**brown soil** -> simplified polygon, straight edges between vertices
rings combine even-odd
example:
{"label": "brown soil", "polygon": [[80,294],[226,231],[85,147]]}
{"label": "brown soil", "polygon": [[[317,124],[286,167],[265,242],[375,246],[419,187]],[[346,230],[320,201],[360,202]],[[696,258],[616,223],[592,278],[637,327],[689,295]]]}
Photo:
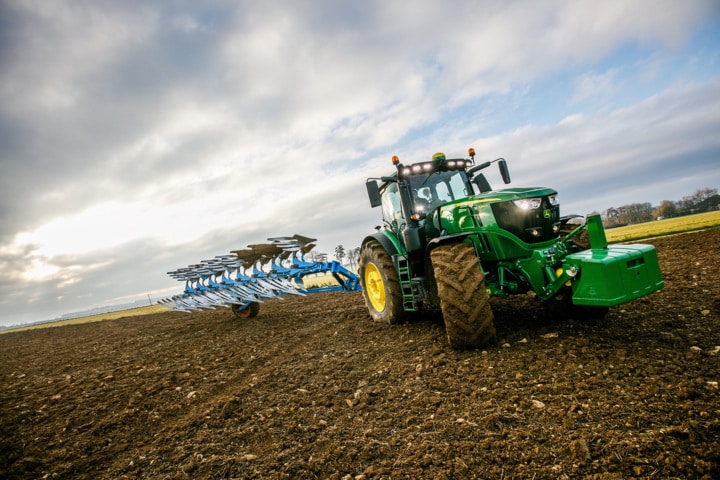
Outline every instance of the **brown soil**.
{"label": "brown soil", "polygon": [[447,345],[441,319],[429,315],[409,323],[392,326],[371,322],[360,293],[333,293],[265,301],[257,318],[238,320],[226,309],[190,314],[173,312],[0,335],[0,478],[325,478],[334,479],[383,478],[610,479],[633,478],[720,478],[720,273],[720,229],[647,241],[657,246],[667,288],[611,311],[607,319],[595,321],[554,319],[529,296],[493,301],[499,343],[482,351],[456,352]]}

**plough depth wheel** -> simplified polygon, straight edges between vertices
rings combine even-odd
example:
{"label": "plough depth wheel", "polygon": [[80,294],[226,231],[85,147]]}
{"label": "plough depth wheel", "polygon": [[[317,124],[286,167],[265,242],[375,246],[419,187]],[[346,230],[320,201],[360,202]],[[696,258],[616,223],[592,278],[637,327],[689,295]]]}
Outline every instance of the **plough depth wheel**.
{"label": "plough depth wheel", "polygon": [[253,302],[244,305],[238,304],[232,304],[232,310],[236,317],[245,319],[248,318],[252,318],[258,315],[260,307],[259,302]]}

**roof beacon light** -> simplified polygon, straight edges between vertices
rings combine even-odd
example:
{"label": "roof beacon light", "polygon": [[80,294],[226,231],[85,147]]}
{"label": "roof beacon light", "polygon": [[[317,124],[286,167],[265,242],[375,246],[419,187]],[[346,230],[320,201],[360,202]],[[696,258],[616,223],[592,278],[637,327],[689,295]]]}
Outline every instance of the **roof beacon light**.
{"label": "roof beacon light", "polygon": [[474,160],[475,152],[474,147],[473,149],[472,147],[468,149],[468,154],[470,157],[470,158]]}
{"label": "roof beacon light", "polygon": [[437,152],[439,153],[435,153],[432,157],[432,160],[436,162],[444,161],[446,158],[445,154],[441,152]]}
{"label": "roof beacon light", "polygon": [[392,161],[393,165],[397,165],[399,162],[399,157],[397,155],[393,155],[395,156],[392,156]]}

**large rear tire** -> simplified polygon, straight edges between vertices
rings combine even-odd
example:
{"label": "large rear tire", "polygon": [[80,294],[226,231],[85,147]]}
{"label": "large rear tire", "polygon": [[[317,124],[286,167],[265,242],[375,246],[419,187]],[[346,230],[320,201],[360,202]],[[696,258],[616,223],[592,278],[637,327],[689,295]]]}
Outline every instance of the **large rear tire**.
{"label": "large rear tire", "polygon": [[485,287],[485,279],[473,246],[466,242],[437,246],[431,253],[431,260],[449,343],[454,349],[470,349],[484,346],[494,341],[496,336],[492,310],[489,301],[489,295]]}
{"label": "large rear tire", "polygon": [[359,259],[359,271],[363,295],[369,312],[373,320],[390,324],[396,324],[404,319],[404,309],[398,276],[392,259],[378,241],[370,241],[363,245]]}

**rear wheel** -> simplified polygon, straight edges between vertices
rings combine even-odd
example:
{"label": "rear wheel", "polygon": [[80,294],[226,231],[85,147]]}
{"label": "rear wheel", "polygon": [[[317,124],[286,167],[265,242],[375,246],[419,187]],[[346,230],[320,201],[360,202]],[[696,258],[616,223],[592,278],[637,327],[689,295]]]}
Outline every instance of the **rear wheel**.
{"label": "rear wheel", "polygon": [[241,318],[252,318],[258,315],[260,306],[258,302],[251,302],[248,304],[232,304],[231,308],[236,317]]}
{"label": "rear wheel", "polygon": [[449,343],[455,349],[469,349],[483,346],[495,340],[496,332],[493,321],[493,314],[489,302],[489,295],[485,287],[484,275],[479,266],[478,260],[473,246],[467,242],[437,246],[431,253],[431,260]]}
{"label": "rear wheel", "polygon": [[404,318],[404,312],[398,276],[391,258],[382,246],[377,241],[368,241],[362,248],[359,259],[359,271],[363,295],[369,312],[373,320],[390,324],[396,324]]}

